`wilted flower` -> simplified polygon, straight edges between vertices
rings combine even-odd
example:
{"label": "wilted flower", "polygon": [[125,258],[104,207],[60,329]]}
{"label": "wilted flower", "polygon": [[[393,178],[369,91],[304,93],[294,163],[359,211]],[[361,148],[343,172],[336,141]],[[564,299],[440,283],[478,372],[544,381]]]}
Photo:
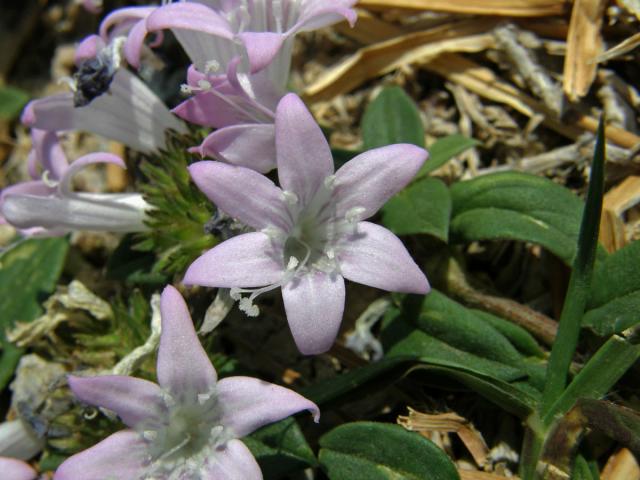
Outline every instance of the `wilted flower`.
{"label": "wilted flower", "polygon": [[17,228],[25,235],[62,235],[72,230],[104,230],[118,232],[131,232],[144,230],[145,210],[149,207],[139,193],[98,193],[76,192],[72,191],[72,181],[75,174],[87,165],[99,163],[110,163],[126,168],[122,158],[108,153],[92,153],[79,158],[69,165],[66,157],[58,141],[56,133],[32,129],[33,147],[28,160],[29,172],[34,180],[9,186],[0,192],[0,223],[8,223]]}
{"label": "wilted flower", "polygon": [[54,480],[102,480],[106,478],[133,479],[149,478],[172,479],[228,478],[248,480],[262,479],[260,469],[247,447],[238,439],[265,425],[279,420],[306,409],[313,413],[317,422],[319,411],[315,404],[291,390],[250,377],[228,377],[218,381],[216,372],[197,338],[186,304],[175,288],[169,286],[164,289],[161,300],[162,330],[157,365],[158,385],[149,381],[126,376],[70,377],[69,384],[76,396],[84,402],[113,410],[130,429],[117,432],[91,448],[68,459],[57,470]]}
{"label": "wilted flower", "polygon": [[263,292],[281,288],[289,325],[300,351],[307,354],[321,353],[329,349],[337,335],[344,309],[345,293],[344,278],[357,282],[391,291],[427,293],[429,286],[426,278],[398,238],[385,228],[362,220],[370,217],[392,196],[410,181],[428,156],[424,149],[409,144],[398,144],[371,150],[354,158],[335,173],[330,148],[319,127],[300,99],[290,93],[279,102],[275,122],[278,175],[281,189],[265,176],[248,169],[211,161],[197,162],[190,167],[192,177],[200,189],[224,212],[259,231],[230,238],[199,257],[186,271],[184,283],[232,289],[232,295],[238,299],[243,292],[250,296],[240,299],[240,308],[251,316],[259,314],[253,300]]}

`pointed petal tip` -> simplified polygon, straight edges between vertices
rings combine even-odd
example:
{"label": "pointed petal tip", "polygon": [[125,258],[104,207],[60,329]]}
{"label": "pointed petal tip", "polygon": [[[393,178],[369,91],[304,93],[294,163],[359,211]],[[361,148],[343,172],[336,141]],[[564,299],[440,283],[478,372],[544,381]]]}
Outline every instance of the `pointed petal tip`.
{"label": "pointed petal tip", "polygon": [[21,122],[26,126],[32,127],[35,124],[36,118],[34,107],[34,99],[33,101],[28,102],[23,111],[21,117]]}

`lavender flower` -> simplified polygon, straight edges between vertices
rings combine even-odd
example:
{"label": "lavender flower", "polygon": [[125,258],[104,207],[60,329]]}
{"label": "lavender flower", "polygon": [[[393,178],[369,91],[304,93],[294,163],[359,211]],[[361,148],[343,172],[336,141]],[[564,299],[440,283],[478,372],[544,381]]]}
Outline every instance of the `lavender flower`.
{"label": "lavender flower", "polygon": [[37,476],[37,474],[30,465],[18,459],[6,457],[0,457],[0,471],[3,477],[10,480],[34,480]]}
{"label": "lavender flower", "polygon": [[[353,24],[357,15],[351,8],[355,0],[340,0],[329,2],[322,0],[228,0],[220,2],[181,2],[168,4],[156,9],[146,7],[121,9],[109,15],[101,25],[101,38],[107,41],[125,33],[124,54],[130,64],[139,68],[146,33],[171,29],[193,63],[182,91],[194,95],[173,110],[179,117],[196,124],[221,129],[208,136],[200,146],[193,149],[197,153],[264,172],[275,168],[274,121],[275,109],[280,98],[285,94],[290,65],[293,36],[300,31],[316,29],[346,18]],[[249,153],[258,150],[264,153],[257,159]]]}
{"label": "lavender flower", "polygon": [[265,176],[248,169],[211,161],[197,162],[190,167],[192,178],[201,190],[223,211],[258,230],[229,239],[199,257],[187,270],[183,281],[187,284],[232,288],[232,296],[250,295],[240,299],[240,308],[252,317],[259,313],[253,302],[259,294],[281,287],[288,321],[298,348],[305,354],[321,353],[329,349],[336,337],[343,315],[345,296],[344,278],[390,291],[428,293],[429,283],[398,238],[385,228],[362,220],[372,216],[392,196],[410,181],[428,156],[425,150],[407,143],[373,149],[354,158],[335,173],[330,149],[319,127],[300,99],[290,93],[279,102],[275,120],[278,175],[281,189]]}
{"label": "lavender flower", "polygon": [[238,438],[245,436],[264,425],[274,422],[306,409],[312,412],[317,422],[319,415],[318,406],[291,390],[250,377],[231,377],[218,380],[216,372],[197,338],[186,304],[176,289],[168,285],[161,296],[162,330],[157,365],[158,384],[127,376],[69,377],[70,387],[78,398],[87,403],[113,410],[130,429],[117,432],[91,448],[71,457],[58,468],[53,480],[71,480],[140,479],[144,478],[171,479],[221,478],[250,480],[262,478],[260,470],[250,451]]}
{"label": "lavender flower", "polygon": [[28,160],[28,167],[33,180],[9,186],[0,192],[0,223],[8,223],[19,229],[24,236],[51,236],[62,235],[72,230],[103,230],[121,232],[141,231],[146,229],[144,224],[145,212],[148,206],[140,194],[90,193],[72,191],[72,179],[77,172],[88,165],[98,163],[111,163],[126,168],[122,159],[110,153],[95,153],[86,155],[76,160],[70,166],[58,140],[56,133],[33,129],[32,134],[33,147]]}

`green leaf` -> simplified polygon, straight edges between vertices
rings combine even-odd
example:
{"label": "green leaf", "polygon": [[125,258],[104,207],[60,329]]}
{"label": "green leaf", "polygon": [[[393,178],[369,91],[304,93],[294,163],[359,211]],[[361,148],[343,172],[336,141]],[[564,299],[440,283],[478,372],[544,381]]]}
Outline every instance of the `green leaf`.
{"label": "green leaf", "polygon": [[29,99],[30,98],[28,93],[20,89],[9,86],[0,86],[0,119],[6,120],[10,120],[18,116]]}
{"label": "green leaf", "polygon": [[544,417],[565,388],[570,366],[577,345],[582,319],[590,292],[591,279],[597,251],[600,221],[604,191],[605,144],[603,120],[601,117],[599,125],[586,200],[581,222],[577,251],[559,323],[557,335],[550,355],[540,411]]}
{"label": "green leaf", "polygon": [[0,310],[2,314],[0,328],[0,341],[2,345],[2,356],[0,360],[0,391],[4,388],[11,377],[23,350],[14,346],[5,339],[5,331],[17,322],[28,322],[38,317],[42,310],[40,305],[53,291],[62,269],[68,248],[68,241],[63,238],[53,238],[49,239],[32,239],[24,241],[0,255]]}
{"label": "green leaf", "polygon": [[640,311],[640,268],[640,241],[636,241],[609,256],[603,261],[596,265],[586,313],[583,319],[583,326],[589,327],[599,335],[606,337],[622,331],[640,322],[638,315]]}
{"label": "green leaf", "polygon": [[388,386],[403,375],[406,370],[415,362],[412,357],[404,357],[397,356],[393,357],[386,357],[377,362],[358,368],[329,379],[321,381],[304,389],[300,392],[303,396],[322,406],[338,399],[349,395],[353,395],[358,391],[371,385],[377,380],[384,376],[383,388]]}
{"label": "green leaf", "polygon": [[571,480],[596,480],[593,475],[589,464],[585,458],[581,455],[577,455],[574,464],[571,474]]}
{"label": "green leaf", "polygon": [[451,209],[451,198],[448,187],[440,180],[435,178],[427,178],[409,186],[390,199],[382,209],[382,223],[393,232],[398,235],[421,234],[430,234],[446,242],[448,238],[449,224]]}
{"label": "green leaf", "polygon": [[477,140],[458,134],[453,134],[438,140],[428,147],[429,157],[415,176],[414,181],[425,177],[445,164],[454,157],[479,144]]}
{"label": "green leaf", "polygon": [[363,141],[365,150],[398,143],[409,143],[425,148],[424,129],[417,106],[409,96],[399,87],[391,86],[383,89],[373,102],[369,104],[364,114],[362,122],[362,129]]}
{"label": "green leaf", "polygon": [[471,309],[470,311],[492,326],[506,337],[511,344],[523,354],[538,357],[544,357],[544,351],[530,333],[521,327],[509,321],[496,316],[487,312],[481,310]]}
{"label": "green leaf", "polygon": [[517,172],[502,172],[486,175],[467,181],[455,183],[450,189],[453,202],[451,228],[451,237],[459,241],[467,242],[492,239],[511,239],[540,244],[569,264],[575,255],[580,222],[583,206],[582,201],[567,189],[544,178]]}
{"label": "green leaf", "polygon": [[440,448],[417,433],[410,432],[397,425],[368,422],[356,422],[339,426],[323,436],[320,440],[321,449],[319,455],[320,462],[330,480],[458,480],[459,476],[454,465]]}
{"label": "green leaf", "polygon": [[295,471],[318,465],[317,461],[302,432],[296,421],[291,417],[264,427],[255,432],[248,437],[242,438],[244,442],[256,458],[261,467],[265,480],[275,480]]}

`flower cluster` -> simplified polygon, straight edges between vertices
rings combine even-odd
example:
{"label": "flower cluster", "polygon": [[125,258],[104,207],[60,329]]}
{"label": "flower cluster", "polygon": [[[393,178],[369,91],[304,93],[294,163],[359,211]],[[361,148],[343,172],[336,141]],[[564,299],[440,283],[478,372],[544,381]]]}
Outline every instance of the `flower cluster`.
{"label": "flower cluster", "polygon": [[[13,225],[24,235],[61,235],[74,230],[143,231],[154,208],[138,193],[94,193],[73,191],[73,175],[89,164],[110,163],[125,168],[124,160],[108,152],[90,153],[69,163],[59,141],[66,130],[85,130],[118,141],[144,154],[161,154],[167,147],[167,132],[187,133],[189,123],[214,129],[200,145],[191,145],[188,151],[210,159],[192,163],[188,172],[196,186],[217,206],[217,217],[243,224],[232,236],[197,258],[185,272],[183,284],[225,288],[248,316],[258,316],[257,296],[280,288],[294,341],[303,355],[325,353],[336,340],[345,307],[345,279],[386,290],[424,294],[431,288],[425,276],[395,234],[369,220],[388,199],[407,185],[427,158],[426,150],[409,144],[392,145],[365,152],[335,171],[330,148],[317,123],[298,96],[286,92],[294,34],[322,27],[343,19],[355,23],[354,0],[221,0],[166,3],[157,7],[133,7],[116,10],[103,20],[99,33],[84,40],[76,51],[77,73],[68,81],[73,91],[32,101],[24,111],[21,121],[32,129],[32,150],[27,163],[32,180],[5,188],[0,195],[0,221]],[[174,287],[166,286],[161,299],[162,331],[157,361],[158,384],[129,376],[69,376],[69,387],[80,401],[115,412],[128,428],[65,461],[56,471],[55,480],[160,479],[262,479],[258,464],[240,439],[262,426],[308,409],[319,419],[318,406],[293,391],[249,377],[218,378],[195,332],[186,303]],[[182,90],[189,97],[171,111],[132,70],[142,68],[161,44],[164,30],[171,30],[191,61]],[[8,460],[16,478],[34,478],[30,467]],[[277,167],[278,186],[266,174]]]}

